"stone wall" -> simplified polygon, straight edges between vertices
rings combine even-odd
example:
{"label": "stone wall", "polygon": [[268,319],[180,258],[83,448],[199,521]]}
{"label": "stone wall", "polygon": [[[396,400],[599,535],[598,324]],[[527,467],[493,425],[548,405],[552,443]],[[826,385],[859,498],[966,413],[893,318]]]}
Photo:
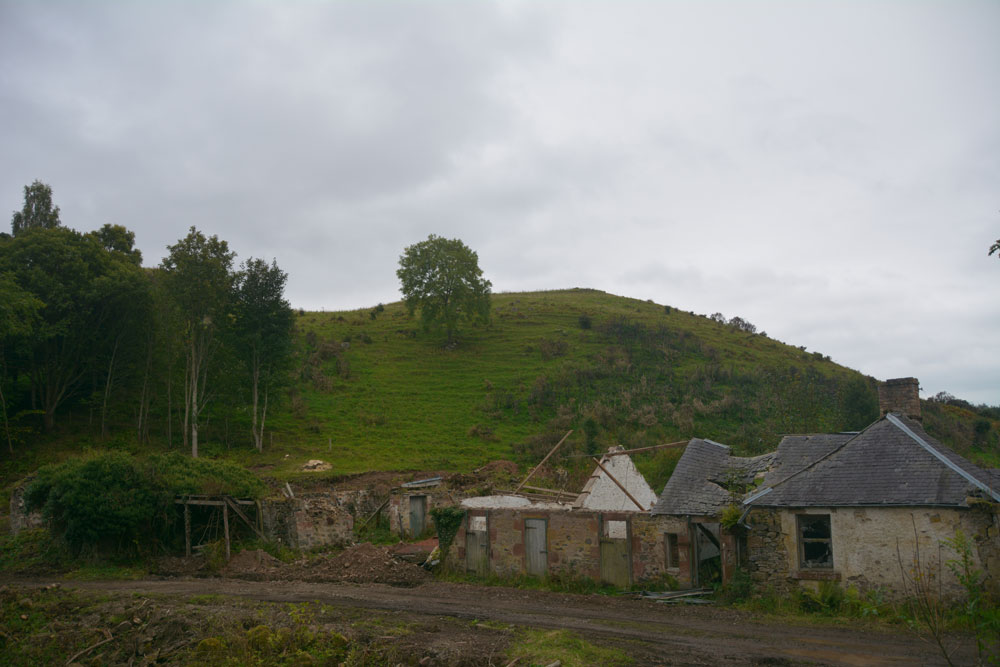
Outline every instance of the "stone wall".
{"label": "stone wall", "polygon": [[[549,574],[578,578],[600,579],[600,532],[603,521],[626,521],[631,550],[632,577],[635,582],[652,581],[668,573],[676,577],[680,570],[666,571],[663,533],[679,521],[687,535],[686,524],[672,517],[652,517],[648,514],[595,512],[580,510],[568,511],[506,508],[502,509],[470,509],[456,537],[453,549],[455,567],[466,569],[466,534],[470,521],[485,524],[489,542],[488,555],[489,572],[502,577],[510,577],[524,574],[526,567],[524,536],[524,521],[528,518],[544,519],[547,523],[547,561]],[[687,554],[685,542],[681,550],[685,559]]]}
{"label": "stone wall", "polygon": [[[656,580],[668,574],[679,581],[690,578],[689,569],[683,570],[679,567],[667,568],[665,534],[669,532],[682,532],[687,535],[686,522],[681,518],[661,515],[635,514],[631,521],[633,576],[637,583]],[[687,565],[688,555],[685,542],[679,549],[683,567]]]}
{"label": "stone wall", "polygon": [[294,498],[268,499],[261,501],[262,516],[265,535],[293,547],[306,549],[323,546],[342,546],[353,542],[354,518],[344,502],[334,495],[322,493],[300,495]]}
{"label": "stone wall", "polygon": [[[932,508],[839,508],[803,510],[799,512],[787,510],[755,509],[747,516],[752,528],[748,535],[749,568],[753,581],[778,591],[787,591],[796,586],[818,587],[819,581],[830,580],[861,590],[882,589],[890,593],[901,594],[903,590],[900,560],[908,573],[914,569],[914,559],[918,554],[921,569],[939,579],[942,593],[947,598],[959,597],[963,590],[946,564],[957,555],[944,541],[954,537],[959,530],[972,541],[975,566],[988,574],[987,588],[1000,593],[1000,539],[995,505],[968,510]],[[831,515],[833,565],[831,569],[801,569],[799,565],[796,516],[800,513]]]}
{"label": "stone wall", "polygon": [[[575,511],[571,512],[551,512],[548,516],[548,524],[547,543],[549,572],[567,576],[573,578],[588,577],[596,580],[600,578],[600,545],[599,541],[601,517],[600,513],[587,511]],[[624,515],[612,514],[603,514],[607,520],[617,520],[626,519]]]}
{"label": "stone wall", "polygon": [[45,525],[41,512],[38,511],[28,512],[25,506],[24,495],[29,484],[33,478],[29,477],[16,486],[11,492],[10,509],[10,527],[11,531],[15,536],[22,530],[41,527]]}

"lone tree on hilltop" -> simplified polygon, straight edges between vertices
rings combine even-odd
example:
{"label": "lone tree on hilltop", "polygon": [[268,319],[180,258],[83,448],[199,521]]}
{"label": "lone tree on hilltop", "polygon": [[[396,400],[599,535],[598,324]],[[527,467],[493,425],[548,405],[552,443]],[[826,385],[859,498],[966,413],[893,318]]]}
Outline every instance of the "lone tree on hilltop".
{"label": "lone tree on hilltop", "polygon": [[51,229],[60,225],[59,208],[52,205],[52,188],[36,179],[31,185],[24,187],[24,205],[22,211],[14,213],[12,219],[12,235],[16,236],[25,231],[36,228]]}
{"label": "lone tree on hilltop", "polygon": [[461,319],[488,321],[490,307],[491,281],[483,279],[477,254],[458,239],[445,239],[431,234],[426,240],[407,247],[400,259],[400,267],[397,271],[405,303],[411,314],[419,308],[424,327],[442,326],[446,329],[448,345],[453,342],[458,323]]}

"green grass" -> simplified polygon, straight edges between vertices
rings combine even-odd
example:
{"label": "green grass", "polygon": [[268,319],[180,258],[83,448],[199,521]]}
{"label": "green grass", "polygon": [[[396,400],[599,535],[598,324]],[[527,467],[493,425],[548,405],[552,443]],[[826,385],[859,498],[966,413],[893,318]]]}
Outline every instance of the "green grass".
{"label": "green grass", "polygon": [[634,663],[623,650],[597,646],[576,633],[565,630],[527,630],[509,647],[508,656],[517,659],[519,665],[549,665],[558,660],[566,667],[598,665],[629,665]]}

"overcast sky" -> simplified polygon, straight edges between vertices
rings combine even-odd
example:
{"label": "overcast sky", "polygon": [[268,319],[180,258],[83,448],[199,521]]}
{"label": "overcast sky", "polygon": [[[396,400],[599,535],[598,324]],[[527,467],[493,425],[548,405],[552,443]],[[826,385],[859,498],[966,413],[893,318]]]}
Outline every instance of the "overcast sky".
{"label": "overcast sky", "polygon": [[925,396],[944,390],[977,403],[1000,404],[1000,260],[986,251],[1000,235],[1000,2],[746,2],[141,2],[0,2],[0,209],[20,210],[24,186],[37,178],[51,185],[65,225],[84,231],[115,222],[135,231],[147,265],[155,265],[191,225],[227,240],[240,257],[274,258],[289,274],[288,297],[296,308],[340,310],[400,299],[395,272],[403,248],[432,234],[461,239],[475,250],[495,291],[590,287],[707,314],[740,315],[779,340],[816,350],[876,378],[918,376]]}

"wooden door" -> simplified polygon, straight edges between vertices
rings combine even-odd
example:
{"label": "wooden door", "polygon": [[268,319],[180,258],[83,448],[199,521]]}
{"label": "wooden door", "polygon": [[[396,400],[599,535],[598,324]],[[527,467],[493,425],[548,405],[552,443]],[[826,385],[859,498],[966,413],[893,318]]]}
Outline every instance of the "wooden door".
{"label": "wooden door", "polygon": [[422,535],[426,528],[426,496],[421,495],[417,496],[410,496],[409,501],[410,529],[410,533],[412,537],[417,537]]}
{"label": "wooden door", "polygon": [[478,575],[483,576],[487,574],[488,566],[488,554],[487,550],[488,540],[487,533],[476,531],[466,531],[466,568],[467,572],[474,573]]}
{"label": "wooden door", "polygon": [[627,540],[601,538],[600,543],[600,566],[602,582],[608,583],[620,588],[627,588],[630,584],[629,550]]}
{"label": "wooden door", "polygon": [[621,588],[627,588],[631,583],[630,552],[628,538],[628,525],[626,520],[602,520],[601,524],[600,547],[600,573],[602,582],[608,583]]}
{"label": "wooden door", "polygon": [[525,519],[524,533],[525,537],[526,567],[527,574],[544,577],[547,573],[547,523],[545,519]]}

